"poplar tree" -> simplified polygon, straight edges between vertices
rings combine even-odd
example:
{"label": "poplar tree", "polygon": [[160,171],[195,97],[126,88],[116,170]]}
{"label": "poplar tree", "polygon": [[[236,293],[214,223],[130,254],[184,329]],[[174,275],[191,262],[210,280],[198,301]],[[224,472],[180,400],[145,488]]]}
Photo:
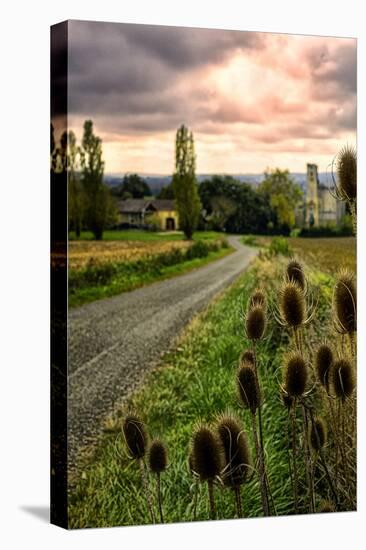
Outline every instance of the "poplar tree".
{"label": "poplar tree", "polygon": [[195,157],[193,134],[183,125],[177,130],[176,137],[175,162],[175,172],[173,176],[173,185],[176,207],[178,212],[180,228],[182,229],[187,239],[191,240],[198,223],[201,206],[197,186],[195,171],[196,158]]}

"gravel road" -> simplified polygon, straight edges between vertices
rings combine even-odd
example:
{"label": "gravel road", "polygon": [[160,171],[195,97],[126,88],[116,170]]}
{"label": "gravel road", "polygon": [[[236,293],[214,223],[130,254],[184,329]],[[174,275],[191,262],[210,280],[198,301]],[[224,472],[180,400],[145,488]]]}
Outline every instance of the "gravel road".
{"label": "gravel road", "polygon": [[237,250],[228,256],[189,273],[110,298],[100,300],[69,311],[68,331],[69,343],[68,368],[69,376],[68,394],[69,466],[73,467],[79,449],[94,441],[100,430],[101,422],[106,415],[111,412],[115,403],[120,403],[142,380],[145,372],[157,364],[162,353],[168,349],[192,316],[204,308],[215,295],[234,280],[247,266],[256,253],[255,249],[243,246],[237,237],[230,237],[229,242]]}

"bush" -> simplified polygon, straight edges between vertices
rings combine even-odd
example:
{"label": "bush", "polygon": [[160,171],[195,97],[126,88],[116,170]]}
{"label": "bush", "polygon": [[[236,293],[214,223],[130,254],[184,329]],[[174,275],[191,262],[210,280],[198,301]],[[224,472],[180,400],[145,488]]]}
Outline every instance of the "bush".
{"label": "bush", "polygon": [[302,237],[330,237],[353,236],[353,229],[352,220],[351,216],[347,214],[341,220],[338,226],[333,223],[329,223],[323,226],[317,227],[308,228],[304,228],[300,231],[299,236]]}
{"label": "bush", "polygon": [[210,251],[209,245],[203,241],[201,240],[199,241],[195,241],[187,250],[185,255],[187,260],[190,260],[196,258],[200,258],[207,257]]}
{"label": "bush", "polygon": [[276,237],[272,239],[269,249],[269,252],[270,256],[276,256],[280,254],[284,256],[290,256],[292,252],[288,242],[286,238],[282,237]]}
{"label": "bush", "polygon": [[257,244],[256,237],[253,235],[246,235],[242,237],[242,243],[249,246],[257,246]]}

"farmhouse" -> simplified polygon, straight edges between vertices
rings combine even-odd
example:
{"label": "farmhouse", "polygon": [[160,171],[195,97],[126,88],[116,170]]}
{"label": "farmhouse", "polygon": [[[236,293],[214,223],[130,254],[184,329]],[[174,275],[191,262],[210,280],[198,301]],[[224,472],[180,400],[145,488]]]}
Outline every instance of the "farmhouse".
{"label": "farmhouse", "polygon": [[131,227],[136,227],[140,228],[148,226],[154,226],[163,231],[170,231],[178,229],[178,215],[173,200],[145,199],[127,199],[119,202],[118,207],[120,215],[120,222],[122,225],[126,224]]}

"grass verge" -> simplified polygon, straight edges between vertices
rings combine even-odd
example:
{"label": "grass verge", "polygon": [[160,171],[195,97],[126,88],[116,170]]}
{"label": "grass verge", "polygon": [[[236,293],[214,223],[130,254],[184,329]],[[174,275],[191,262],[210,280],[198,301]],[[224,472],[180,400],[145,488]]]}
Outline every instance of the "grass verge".
{"label": "grass verge", "polygon": [[[133,262],[107,263],[100,266],[90,266],[83,270],[69,270],[69,304],[70,308],[135,289],[157,281],[166,279],[181,275],[197,268],[202,267],[213,261],[221,259],[234,251],[232,247],[226,245],[220,248],[216,245],[203,256],[189,259],[189,248],[184,255],[178,250],[169,254],[161,255],[161,261],[155,256],[146,259]],[[172,265],[163,265],[168,258]]]}
{"label": "grass verge", "polygon": [[[192,516],[194,482],[188,470],[187,460],[190,438],[197,420],[212,421],[217,414],[229,408],[238,414],[244,422],[251,443],[250,419],[247,412],[239,409],[236,394],[235,375],[240,353],[249,346],[243,334],[242,314],[250,293],[259,284],[265,287],[273,303],[277,297],[277,289],[273,283],[281,278],[286,260],[280,257],[275,261],[262,257],[233,285],[212,303],[207,310],[193,321],[182,338],[175,352],[165,357],[160,368],[152,371],[141,388],[106,424],[104,433],[91,461],[84,466],[81,478],[70,495],[69,504],[70,527],[74,528],[140,524],[150,523],[141,487],[137,465],[128,460],[121,432],[122,417],[128,408],[137,411],[146,423],[152,437],[160,436],[168,445],[170,465],[162,480],[164,514],[167,522],[190,521]],[[267,337],[258,350],[262,386],[264,397],[263,414],[266,456],[271,485],[277,511],[281,515],[291,513],[293,506],[292,490],[288,472],[287,437],[287,415],[279,396],[279,387],[282,355],[288,344],[288,335],[271,319]],[[331,277],[318,272],[310,272],[310,279],[319,296],[317,317],[311,328],[310,347],[326,333],[333,282]],[[260,493],[256,476],[242,490],[244,517],[253,517],[261,515]],[[219,519],[235,517],[235,503],[230,491],[216,486],[215,491]],[[207,503],[206,486],[201,486],[197,512],[197,520],[208,520],[209,514]]]}

